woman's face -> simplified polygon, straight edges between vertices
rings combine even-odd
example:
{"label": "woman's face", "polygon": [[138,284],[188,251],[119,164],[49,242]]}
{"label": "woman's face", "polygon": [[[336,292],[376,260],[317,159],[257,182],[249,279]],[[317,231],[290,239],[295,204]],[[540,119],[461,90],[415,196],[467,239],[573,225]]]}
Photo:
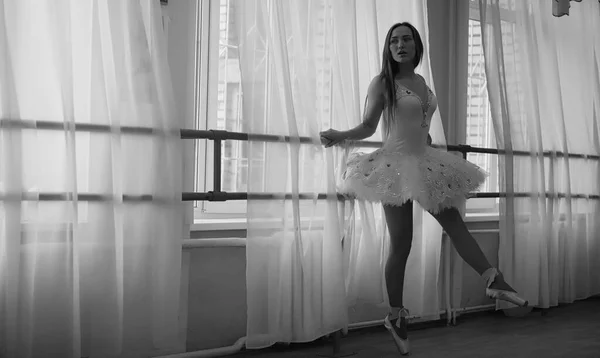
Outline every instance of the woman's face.
{"label": "woman's face", "polygon": [[403,26],[397,26],[392,32],[390,40],[389,49],[391,53],[394,60],[399,63],[412,63],[414,58],[416,55],[416,49],[415,42],[413,37],[412,32],[409,27]]}

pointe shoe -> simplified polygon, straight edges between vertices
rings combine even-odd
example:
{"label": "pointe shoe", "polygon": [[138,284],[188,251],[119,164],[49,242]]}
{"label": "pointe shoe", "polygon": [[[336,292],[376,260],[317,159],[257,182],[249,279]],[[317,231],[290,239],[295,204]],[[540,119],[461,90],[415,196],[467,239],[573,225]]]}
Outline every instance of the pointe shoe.
{"label": "pointe shoe", "polygon": [[410,355],[410,343],[408,337],[405,339],[401,338],[398,332],[399,328],[396,325],[397,322],[403,318],[405,318],[410,314],[406,308],[402,308],[399,313],[399,317],[393,324],[389,313],[384,320],[384,325],[387,330],[391,333],[395,343],[401,355]]}
{"label": "pointe shoe", "polygon": [[490,288],[496,279],[500,274],[496,268],[490,268],[483,273],[482,276],[486,281],[487,286],[486,290],[486,294],[489,298],[493,299],[502,300],[512,303],[520,307],[527,307],[529,302],[521,298],[514,292],[509,291],[500,289],[494,289]]}

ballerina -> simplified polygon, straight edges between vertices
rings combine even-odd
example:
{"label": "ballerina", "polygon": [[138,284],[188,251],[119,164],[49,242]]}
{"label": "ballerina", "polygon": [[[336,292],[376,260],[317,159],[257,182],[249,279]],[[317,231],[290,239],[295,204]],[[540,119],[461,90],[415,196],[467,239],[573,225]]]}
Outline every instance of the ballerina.
{"label": "ballerina", "polygon": [[347,140],[362,140],[374,134],[382,116],[385,142],[381,148],[371,153],[356,153],[349,157],[340,192],[364,200],[382,203],[390,236],[391,247],[385,269],[386,284],[389,297],[390,311],[383,322],[392,335],[398,349],[403,356],[411,351],[406,326],[408,311],[403,304],[404,277],[407,260],[411,249],[413,216],[412,211],[413,201],[417,201],[423,208],[433,215],[450,237],[459,254],[486,282],[486,294],[489,298],[504,300],[523,307],[528,305],[504,279],[499,270],[491,265],[468,230],[457,207],[485,181],[486,173],[479,167],[461,158],[430,146],[429,125],[433,114],[437,108],[436,97],[423,78],[414,71],[422,59],[424,48],[419,32],[408,22],[392,25],[387,34],[383,51],[381,73],[372,80],[368,90],[365,114],[361,125],[346,131],[330,129],[320,133],[323,142],[327,148]]}

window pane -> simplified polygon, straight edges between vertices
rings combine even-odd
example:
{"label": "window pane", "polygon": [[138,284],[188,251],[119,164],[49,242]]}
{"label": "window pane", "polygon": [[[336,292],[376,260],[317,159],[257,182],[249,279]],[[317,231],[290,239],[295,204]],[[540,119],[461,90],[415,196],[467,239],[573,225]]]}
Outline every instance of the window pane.
{"label": "window pane", "polygon": [[[235,3],[227,0],[212,1],[211,5],[219,7],[218,19],[219,23],[219,29],[218,34],[209,34],[209,36],[218,36],[218,49],[219,53],[218,64],[209,64],[209,71],[213,71],[216,66],[218,73],[217,94],[217,104],[216,123],[208,128],[236,132],[246,132],[242,125],[243,121],[241,109],[241,87],[236,35],[234,30],[235,22]],[[231,192],[247,192],[247,174],[248,166],[247,149],[248,143],[244,141],[227,140],[222,142],[222,148],[221,165],[222,169],[221,182],[221,190]]]}
{"label": "window pane", "polygon": [[[469,20],[468,61],[467,111],[466,128],[466,144],[477,147],[496,148],[496,144],[487,89],[487,84],[485,70],[485,66],[480,23],[475,20]],[[486,170],[491,175],[482,187],[480,191],[498,191],[497,170],[497,155],[493,155],[476,153],[469,153],[467,159]]]}
{"label": "window pane", "polygon": [[[212,53],[219,53],[208,61],[208,91],[214,94],[209,101],[206,123],[207,129],[214,129],[249,133],[250,118],[243,119],[242,105],[243,95],[240,77],[240,66],[235,24],[238,3],[227,0],[210,0],[212,25],[207,27],[211,31],[202,37],[210,39]],[[312,41],[314,60],[315,106],[310,108],[310,115],[298,115],[298,129],[301,136],[307,136],[312,128],[308,122],[316,116],[328,128],[331,124],[331,115],[332,69],[334,64],[331,60],[332,52],[332,39],[327,35],[331,30],[331,9],[328,1],[317,1],[310,9],[315,15]],[[248,167],[251,162],[255,179],[262,181],[254,188],[263,187],[263,191],[268,191],[265,175],[258,175],[268,160],[268,144],[264,143],[229,140],[222,143],[222,174],[221,187],[223,191],[234,192],[247,192],[248,172]],[[267,66],[257,69],[252,80],[257,90],[247,96],[246,100],[259,104],[277,100],[269,87],[275,85],[271,69]],[[252,133],[287,134],[289,129],[284,121],[267,121],[267,116],[255,107],[252,112],[255,117]],[[315,155],[309,145],[300,149],[300,162],[307,166],[305,170],[301,170],[300,191],[310,190],[315,179],[314,164],[308,159]],[[213,169],[209,161],[205,163],[205,157],[199,156],[198,165],[203,166],[206,180],[211,181]],[[207,157],[212,158],[212,143],[208,142]],[[297,84],[293,82],[292,92],[301,91]],[[262,128],[256,124],[258,120],[263,120]],[[212,190],[209,183],[205,190]],[[249,151],[249,145],[254,146],[253,150]],[[289,41],[296,40],[291,36]],[[249,159],[249,152],[253,157]]]}

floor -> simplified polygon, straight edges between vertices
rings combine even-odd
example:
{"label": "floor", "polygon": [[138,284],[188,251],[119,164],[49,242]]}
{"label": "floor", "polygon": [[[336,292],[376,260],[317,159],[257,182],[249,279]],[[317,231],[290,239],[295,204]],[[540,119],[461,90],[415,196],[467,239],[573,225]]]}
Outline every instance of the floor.
{"label": "floor", "polygon": [[[419,327],[409,327],[412,349],[411,358],[440,357],[446,358],[465,357],[485,358],[490,357],[556,358],[560,357],[587,358],[600,358],[600,297],[595,297],[567,305],[552,308],[544,312],[535,310],[523,317],[507,317],[501,312],[483,312],[459,317],[456,326],[447,326],[443,323],[434,323]],[[354,353],[353,358],[377,358],[400,357],[388,333],[381,326],[352,331],[341,340],[341,353]],[[334,357],[331,343],[325,339],[315,343],[281,346],[259,351],[248,351],[237,354],[233,357],[297,358],[320,357]]]}

